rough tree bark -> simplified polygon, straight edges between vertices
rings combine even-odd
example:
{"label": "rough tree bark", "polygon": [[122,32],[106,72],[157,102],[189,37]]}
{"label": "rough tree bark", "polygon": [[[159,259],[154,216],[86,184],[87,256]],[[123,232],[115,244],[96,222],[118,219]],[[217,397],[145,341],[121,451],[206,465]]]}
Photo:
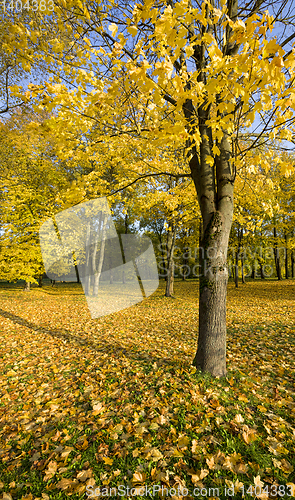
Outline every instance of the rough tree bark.
{"label": "rough tree bark", "polygon": [[30,291],[30,287],[31,283],[32,282],[26,281],[24,286],[23,291]]}
{"label": "rough tree bark", "polygon": [[[231,162],[231,146],[226,129],[219,145],[220,155],[215,158],[215,170],[206,159],[210,156],[210,147],[208,138],[211,134],[206,124],[208,117],[208,109],[204,106],[198,109],[199,121],[199,128],[202,139],[199,155],[195,152],[190,161],[192,176],[197,191],[202,217],[202,227],[201,246],[204,251],[200,253],[200,273],[199,290],[200,294],[199,303],[199,332],[197,352],[193,361],[194,366],[215,376],[226,376],[226,298],[228,277],[227,258],[228,244],[233,214],[233,188],[234,174]],[[186,103],[185,112],[188,116],[190,103]]]}
{"label": "rough tree bark", "polygon": [[[189,163],[193,180],[196,188],[202,217],[202,228],[201,245],[204,251],[200,253],[200,258],[199,303],[199,331],[197,351],[192,364],[204,372],[209,372],[214,376],[226,376],[226,300],[228,276],[227,258],[228,244],[233,214],[233,185],[235,177],[230,138],[227,130],[223,128],[223,137],[218,143],[220,154],[215,156],[213,166],[209,160],[212,156],[212,131],[208,125],[210,114],[210,106],[206,102],[197,109],[197,120],[192,101],[188,100],[184,103],[183,110],[186,117],[188,130],[198,129],[201,139],[199,151],[193,144],[190,153],[191,157]],[[202,47],[197,46],[195,50],[195,58],[198,62],[200,73],[200,81],[205,80],[205,76],[202,72],[205,62]],[[231,48],[228,43],[225,51],[230,55]],[[236,15],[232,9],[230,13],[231,17]],[[232,3],[237,9],[237,1]],[[222,117],[222,111],[217,112]]]}

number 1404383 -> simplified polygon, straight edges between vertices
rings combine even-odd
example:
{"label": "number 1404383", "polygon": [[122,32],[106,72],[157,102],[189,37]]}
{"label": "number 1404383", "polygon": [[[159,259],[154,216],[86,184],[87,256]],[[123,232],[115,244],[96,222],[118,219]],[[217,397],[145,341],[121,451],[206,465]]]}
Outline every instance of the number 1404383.
{"label": "number 1404383", "polygon": [[48,12],[53,11],[54,7],[53,0],[23,0],[25,1],[19,0],[2,0],[1,4],[4,12],[14,12],[31,11],[35,11]]}

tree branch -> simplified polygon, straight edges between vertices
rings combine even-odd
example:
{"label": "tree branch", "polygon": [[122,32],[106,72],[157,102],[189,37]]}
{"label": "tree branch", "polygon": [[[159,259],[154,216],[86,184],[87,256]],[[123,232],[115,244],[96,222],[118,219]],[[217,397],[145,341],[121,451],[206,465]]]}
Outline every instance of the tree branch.
{"label": "tree branch", "polygon": [[153,177],[157,176],[166,175],[176,178],[176,179],[181,178],[187,177],[191,177],[191,174],[175,174],[167,172],[159,172],[161,173],[156,173],[146,174],[137,178],[130,183],[114,191],[105,197],[109,197],[129,187],[140,180],[141,180],[148,177]]}

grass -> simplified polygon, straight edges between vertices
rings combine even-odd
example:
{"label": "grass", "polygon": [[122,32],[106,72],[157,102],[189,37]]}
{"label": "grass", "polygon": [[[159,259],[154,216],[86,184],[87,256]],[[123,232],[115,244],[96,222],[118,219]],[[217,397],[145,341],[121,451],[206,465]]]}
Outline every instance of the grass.
{"label": "grass", "polygon": [[[164,284],[150,297],[129,309],[98,319],[91,319],[81,287],[75,284],[59,284],[55,287],[33,288],[29,293],[23,292],[19,284],[11,286],[1,283],[0,296],[1,374],[0,487],[4,499],[81,499],[98,487],[105,496],[116,498],[114,489],[121,485],[120,498],[127,498],[127,487],[132,488],[138,499],[162,497],[156,488],[167,489],[174,499],[199,497],[224,499],[233,498],[230,488],[235,487],[234,498],[255,498],[267,498],[290,498],[291,484],[295,482],[295,413],[294,380],[295,352],[294,308],[295,280],[277,282],[272,280],[250,281],[236,290],[232,282],[228,288],[228,376],[224,379],[214,379],[195,370],[190,364],[196,351],[198,315],[198,297],[197,282],[176,281],[174,299],[163,297]],[[145,484],[147,491],[139,490]]]}

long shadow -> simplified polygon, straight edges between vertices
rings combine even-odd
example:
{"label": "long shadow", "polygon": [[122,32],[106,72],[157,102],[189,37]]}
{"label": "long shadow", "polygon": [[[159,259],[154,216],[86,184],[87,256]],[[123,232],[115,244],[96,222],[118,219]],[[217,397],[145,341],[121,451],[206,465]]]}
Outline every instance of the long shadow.
{"label": "long shadow", "polygon": [[146,364],[149,365],[156,362],[159,365],[165,365],[173,367],[180,367],[184,364],[179,361],[162,357],[158,357],[150,354],[147,360],[147,353],[139,349],[134,352],[123,347],[119,343],[107,342],[105,338],[103,340],[103,347],[98,346],[95,341],[86,339],[72,334],[68,329],[50,329],[35,324],[14,314],[0,308],[0,315],[22,326],[25,326],[33,331],[37,333],[48,334],[53,337],[67,341],[67,342],[76,344],[85,348],[85,345],[98,352],[112,354],[115,350],[117,355],[121,355],[135,361],[141,361]]}
{"label": "long shadow", "polygon": [[[252,280],[248,281],[246,280],[246,284],[239,283],[238,288],[231,288],[228,292],[228,297],[233,297],[238,296],[239,292],[243,297],[253,297],[253,290],[252,286],[246,286],[249,285],[257,286],[258,291],[260,286],[270,284],[277,285],[277,289],[269,290],[265,289],[261,294],[261,299],[267,299],[267,301],[276,301],[281,298],[287,301],[294,301],[295,295],[295,279],[282,280],[282,281],[268,279],[262,280]],[[289,287],[287,290],[285,286],[286,282],[288,283]],[[230,284],[235,284],[231,279]],[[275,291],[277,293],[272,293]]]}

